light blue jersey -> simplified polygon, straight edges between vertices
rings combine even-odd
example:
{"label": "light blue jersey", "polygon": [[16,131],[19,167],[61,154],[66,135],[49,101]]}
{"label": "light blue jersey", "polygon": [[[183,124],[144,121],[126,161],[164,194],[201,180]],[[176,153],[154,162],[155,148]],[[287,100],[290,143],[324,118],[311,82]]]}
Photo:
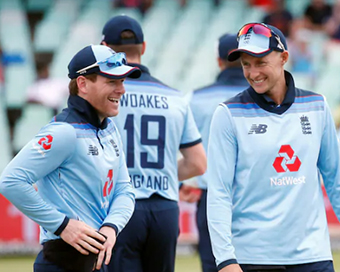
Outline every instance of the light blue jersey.
{"label": "light blue jersey", "polygon": [[[214,112],[219,103],[221,103],[234,96],[245,89],[249,85],[243,75],[242,68],[229,68],[224,70],[219,74],[215,83],[206,87],[197,90],[192,93],[190,106],[197,126],[202,137],[202,141],[205,151],[207,152],[211,120]],[[198,187],[206,190],[208,181],[207,178],[207,173],[197,177]]]}
{"label": "light blue jersey", "polygon": [[[38,134],[26,145],[10,163],[0,177],[0,192],[21,211],[41,226],[40,239],[41,243],[51,239],[56,239],[68,222],[68,218],[81,220],[95,229],[99,229],[104,225],[108,225],[120,232],[129,220],[134,209],[134,197],[125,162],[125,158],[119,134],[112,120],[107,119],[100,126],[98,116],[93,116],[94,111],[88,102],[77,96],[71,96],[69,100],[69,107],[60,114],[49,124],[42,128]],[[38,187],[38,192],[32,187],[35,182]]]}
{"label": "light blue jersey", "polygon": [[140,199],[149,198],[152,194],[156,193],[165,198],[176,201],[178,200],[178,188],[177,157],[179,149],[189,147],[197,144],[201,142],[201,138],[196,126],[188,103],[179,92],[166,86],[152,77],[145,66],[137,65],[143,72],[141,78],[134,80],[125,80],[126,93],[122,97],[120,103],[120,113],[114,120],[122,137],[123,145],[125,147],[128,170],[135,189],[135,193],[136,199]]}
{"label": "light blue jersey", "polygon": [[251,88],[222,104],[217,109],[212,120],[208,151],[208,224],[217,265],[220,269],[235,259],[241,264],[300,264],[328,260],[332,260],[327,223],[320,180],[322,176],[326,189],[336,215],[340,218],[340,172],[339,147],[334,124],[329,108],[323,96],[295,88],[291,75],[286,72],[286,80],[289,89],[283,102],[278,108],[266,96],[258,94]]}

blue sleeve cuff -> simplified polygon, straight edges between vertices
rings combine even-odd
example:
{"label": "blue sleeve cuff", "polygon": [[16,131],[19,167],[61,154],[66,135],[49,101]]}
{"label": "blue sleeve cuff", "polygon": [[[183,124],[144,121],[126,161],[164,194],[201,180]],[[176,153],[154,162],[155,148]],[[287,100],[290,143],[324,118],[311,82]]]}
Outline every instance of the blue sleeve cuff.
{"label": "blue sleeve cuff", "polygon": [[238,263],[236,259],[231,259],[226,261],[225,261],[221,263],[217,266],[217,269],[218,271],[227,266],[231,264],[238,264]]}
{"label": "blue sleeve cuff", "polygon": [[106,223],[101,226],[102,227],[107,226],[112,228],[115,229],[116,233],[116,236],[118,236],[118,227],[114,224],[108,223]]}
{"label": "blue sleeve cuff", "polygon": [[59,227],[55,232],[54,234],[58,236],[60,236],[60,235],[62,232],[66,227],[69,222],[70,219],[66,216],[65,217],[65,218],[62,223]]}

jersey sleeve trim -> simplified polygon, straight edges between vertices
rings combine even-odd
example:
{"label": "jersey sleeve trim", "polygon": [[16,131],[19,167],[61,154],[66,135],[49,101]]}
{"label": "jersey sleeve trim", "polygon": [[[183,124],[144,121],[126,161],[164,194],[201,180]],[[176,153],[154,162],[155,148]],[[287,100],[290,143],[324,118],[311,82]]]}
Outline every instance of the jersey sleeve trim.
{"label": "jersey sleeve trim", "polygon": [[60,236],[60,235],[62,232],[66,227],[70,220],[66,215],[62,223],[59,227],[55,232],[54,234],[58,236]]}
{"label": "jersey sleeve trim", "polygon": [[184,148],[188,148],[198,144],[202,142],[202,139],[201,138],[193,142],[189,143],[182,144],[180,145],[180,149]]}
{"label": "jersey sleeve trim", "polygon": [[108,223],[106,223],[101,226],[104,227],[105,226],[113,228],[115,230],[116,234],[117,237],[118,233],[118,227],[114,224]]}
{"label": "jersey sleeve trim", "polygon": [[238,263],[236,259],[231,259],[226,261],[225,261],[221,263],[217,266],[217,269],[218,271],[227,266],[231,264],[238,264]]}

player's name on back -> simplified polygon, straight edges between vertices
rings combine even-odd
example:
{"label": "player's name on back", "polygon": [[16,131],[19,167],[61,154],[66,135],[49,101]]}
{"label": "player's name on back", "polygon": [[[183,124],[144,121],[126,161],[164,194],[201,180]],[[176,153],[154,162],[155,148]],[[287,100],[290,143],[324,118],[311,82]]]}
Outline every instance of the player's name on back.
{"label": "player's name on back", "polygon": [[138,188],[142,187],[147,188],[161,190],[168,190],[169,188],[169,177],[167,176],[147,176],[135,174],[136,175],[130,175],[130,177],[133,183],[134,187],[134,188]]}
{"label": "player's name on back", "polygon": [[120,106],[123,107],[129,107],[129,106],[134,108],[137,107],[145,108],[164,109],[168,109],[169,107],[168,103],[167,98],[166,96],[157,95],[145,94],[140,94],[128,93],[130,94],[125,93],[121,98],[120,102]]}

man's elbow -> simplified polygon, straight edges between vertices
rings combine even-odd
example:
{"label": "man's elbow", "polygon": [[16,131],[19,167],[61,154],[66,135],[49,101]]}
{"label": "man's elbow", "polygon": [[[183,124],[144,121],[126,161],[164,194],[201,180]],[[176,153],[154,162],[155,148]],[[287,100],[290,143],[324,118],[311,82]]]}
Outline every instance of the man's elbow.
{"label": "man's elbow", "polygon": [[195,175],[198,176],[202,175],[206,172],[207,168],[207,161],[206,156],[205,154],[201,154],[203,155],[199,157],[201,158],[197,158],[197,160],[195,162],[195,173],[196,171]]}

